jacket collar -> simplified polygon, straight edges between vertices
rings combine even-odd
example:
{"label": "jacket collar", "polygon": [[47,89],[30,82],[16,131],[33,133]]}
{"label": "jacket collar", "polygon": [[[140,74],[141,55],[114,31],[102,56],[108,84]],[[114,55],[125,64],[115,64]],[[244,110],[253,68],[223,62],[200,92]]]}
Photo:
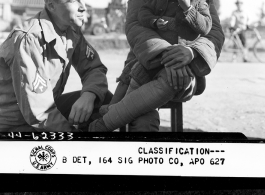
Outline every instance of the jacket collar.
{"label": "jacket collar", "polygon": [[41,13],[40,11],[39,18],[40,24],[43,32],[44,38],[47,43],[49,43],[55,39],[58,38],[58,34],[56,32],[53,24],[51,18],[50,18],[48,13],[46,9],[44,9]]}
{"label": "jacket collar", "polygon": [[[66,62],[67,57],[67,53],[64,48],[63,50],[64,46],[63,43],[60,37],[60,35],[56,29],[57,28],[58,28],[53,22],[50,16],[50,15],[46,9],[42,9],[44,10],[40,12],[39,17],[40,24],[43,32],[44,40],[48,43],[53,42],[51,41],[56,40],[56,42],[54,48],[60,57],[62,57]],[[80,33],[71,27],[69,27],[66,32],[67,34],[67,38],[68,50],[73,51],[70,53],[72,53],[77,44],[80,37]]]}

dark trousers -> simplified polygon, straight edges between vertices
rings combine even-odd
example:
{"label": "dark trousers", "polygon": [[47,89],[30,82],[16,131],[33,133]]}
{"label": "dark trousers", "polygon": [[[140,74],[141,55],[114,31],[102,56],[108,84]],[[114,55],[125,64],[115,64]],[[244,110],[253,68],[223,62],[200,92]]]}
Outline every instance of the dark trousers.
{"label": "dark trousers", "polygon": [[[69,116],[73,105],[80,97],[81,91],[76,91],[68,93],[62,95],[56,100],[55,101],[57,108],[66,119],[68,119]],[[100,108],[99,104],[96,103],[94,106],[94,109],[89,119],[89,120],[82,124],[79,124],[78,127],[80,130],[87,131],[89,124],[93,121],[101,117],[101,116],[99,113],[99,108]],[[109,104],[112,98],[113,95],[109,90],[106,95],[102,105]]]}
{"label": "dark trousers", "polygon": [[[81,91],[75,91],[73,92],[67,93],[62,95],[57,99],[55,101],[57,108],[66,119],[68,119],[72,107],[75,102],[77,101],[81,94]],[[87,130],[89,123],[90,123],[94,120],[100,117],[99,110],[100,107],[97,103],[94,108],[93,112],[88,122],[83,126],[82,125],[82,130]],[[21,126],[13,128],[7,131],[14,132],[32,132],[36,131],[34,128],[28,125],[23,125],[25,126]],[[109,104],[109,103],[111,100],[113,95],[112,94],[109,90],[105,97],[103,104]]]}
{"label": "dark trousers", "polygon": [[243,46],[246,48],[247,44],[246,46],[246,31],[242,31],[238,34]]}
{"label": "dark trousers", "polygon": [[[56,100],[55,101],[57,108],[62,114],[67,120],[70,114],[73,104],[80,98],[81,91],[75,91],[73,92],[67,93],[62,95]],[[99,112],[99,108],[100,108],[98,104],[95,104],[95,106],[92,114],[90,118],[90,120],[91,122],[96,119],[100,117]],[[103,102],[103,105],[108,104],[109,104],[111,100],[113,95],[112,94],[110,91],[108,91]]]}

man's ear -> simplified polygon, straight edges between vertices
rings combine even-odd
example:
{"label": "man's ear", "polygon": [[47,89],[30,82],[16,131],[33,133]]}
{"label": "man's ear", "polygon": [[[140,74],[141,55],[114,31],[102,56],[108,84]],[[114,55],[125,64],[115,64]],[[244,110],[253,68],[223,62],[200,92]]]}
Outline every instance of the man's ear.
{"label": "man's ear", "polygon": [[50,1],[46,4],[46,8],[50,11],[53,12],[55,9],[54,2]]}

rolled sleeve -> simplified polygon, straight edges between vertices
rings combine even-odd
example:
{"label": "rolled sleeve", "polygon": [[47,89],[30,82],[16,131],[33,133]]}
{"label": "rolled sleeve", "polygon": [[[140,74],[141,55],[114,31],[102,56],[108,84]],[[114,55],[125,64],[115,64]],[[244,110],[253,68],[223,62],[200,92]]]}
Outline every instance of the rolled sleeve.
{"label": "rolled sleeve", "polygon": [[210,73],[211,71],[215,66],[220,55],[225,38],[220,22],[217,12],[213,3],[213,1],[210,1],[210,12],[212,19],[212,27],[210,31],[207,35],[203,36],[196,40],[196,42],[189,46],[192,48],[196,50],[199,54],[199,56],[192,61],[191,66],[197,76],[204,76]]}
{"label": "rolled sleeve", "polygon": [[208,34],[212,26],[212,18],[211,18],[208,4],[204,1],[202,1],[198,3],[198,9],[196,9],[193,5],[185,14],[186,16],[184,20],[188,23],[190,27],[198,33],[202,35],[204,35]]}

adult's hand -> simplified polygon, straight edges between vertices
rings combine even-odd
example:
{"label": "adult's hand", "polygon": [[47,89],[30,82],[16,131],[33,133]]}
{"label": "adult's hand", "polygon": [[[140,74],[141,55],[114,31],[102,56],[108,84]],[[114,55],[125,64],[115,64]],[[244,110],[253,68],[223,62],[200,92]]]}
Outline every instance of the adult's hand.
{"label": "adult's hand", "polygon": [[72,124],[76,125],[80,123],[87,122],[90,117],[93,111],[94,107],[94,102],[96,98],[96,95],[90,92],[84,92],[78,100],[73,104],[69,117],[69,122]]}
{"label": "adult's hand", "polygon": [[195,51],[184,46],[182,45],[176,44],[171,46],[170,46],[164,51],[162,55],[161,64],[162,64],[167,67],[178,64],[178,67],[181,68],[186,65],[190,64],[193,59],[197,54]]}
{"label": "adult's hand", "polygon": [[190,86],[191,82],[191,78],[195,77],[194,76],[194,75],[188,66],[185,66],[181,68],[178,67],[178,64],[167,67],[165,67],[165,69],[167,74],[167,78],[170,85],[174,87],[174,89],[179,89],[179,90],[183,89],[187,89]]}

